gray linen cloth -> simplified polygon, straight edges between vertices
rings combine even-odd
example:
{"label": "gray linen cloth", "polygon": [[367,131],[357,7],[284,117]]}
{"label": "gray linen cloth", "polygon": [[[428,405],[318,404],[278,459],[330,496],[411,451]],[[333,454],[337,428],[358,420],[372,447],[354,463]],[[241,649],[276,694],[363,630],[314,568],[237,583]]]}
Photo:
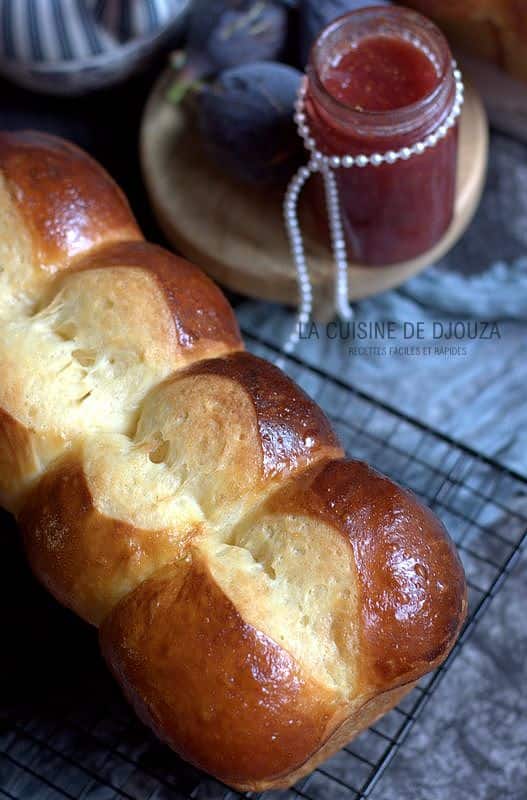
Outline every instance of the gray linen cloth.
{"label": "gray linen cloth", "polygon": [[[479,211],[465,236],[443,260],[396,289],[355,304],[357,322],[394,321],[398,327],[395,339],[337,340],[326,338],[324,326],[318,326],[319,337],[300,341],[296,353],[301,359],[345,380],[383,402],[470,447],[527,476],[527,146],[496,132],[492,137],[488,181]],[[247,301],[237,310],[242,327],[280,346],[293,326],[293,313],[283,307]],[[424,339],[402,337],[403,323],[422,323]],[[436,334],[458,321],[461,340],[449,340]],[[435,347],[457,347],[453,354],[437,353]],[[421,356],[408,351],[419,346]],[[421,354],[425,347],[432,347],[431,354]],[[498,323],[491,338],[492,326],[486,323]],[[476,323],[478,338],[472,340]],[[349,349],[360,345],[359,353]],[[389,347],[399,348],[393,355]]]}

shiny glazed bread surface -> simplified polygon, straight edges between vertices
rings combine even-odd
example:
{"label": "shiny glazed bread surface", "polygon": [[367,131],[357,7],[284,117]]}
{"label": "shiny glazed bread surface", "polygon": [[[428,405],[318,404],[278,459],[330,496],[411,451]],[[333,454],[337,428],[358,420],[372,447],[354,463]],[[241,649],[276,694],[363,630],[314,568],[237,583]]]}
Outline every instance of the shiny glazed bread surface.
{"label": "shiny glazed bread surface", "polygon": [[416,680],[447,657],[467,610],[464,577],[454,546],[439,521],[409,493],[360,462],[347,460],[322,411],[277,368],[243,351],[234,315],[221,293],[196,267],[143,240],[122,194],[102,169],[77,148],[47,135],[0,134],[0,501],[18,517],[31,567],[57,599],[100,629],[101,646],[108,664],[141,718],[185,758],[240,790],[288,786],[396,703]]}

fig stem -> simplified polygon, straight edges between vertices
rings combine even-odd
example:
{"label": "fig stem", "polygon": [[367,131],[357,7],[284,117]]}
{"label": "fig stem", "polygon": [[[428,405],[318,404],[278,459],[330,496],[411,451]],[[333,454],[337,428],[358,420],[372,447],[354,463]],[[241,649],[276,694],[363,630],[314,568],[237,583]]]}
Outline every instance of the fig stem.
{"label": "fig stem", "polygon": [[166,95],[167,100],[175,105],[179,105],[189,93],[193,93],[199,91],[203,86],[203,81],[199,80],[186,80],[176,80],[169,88]]}

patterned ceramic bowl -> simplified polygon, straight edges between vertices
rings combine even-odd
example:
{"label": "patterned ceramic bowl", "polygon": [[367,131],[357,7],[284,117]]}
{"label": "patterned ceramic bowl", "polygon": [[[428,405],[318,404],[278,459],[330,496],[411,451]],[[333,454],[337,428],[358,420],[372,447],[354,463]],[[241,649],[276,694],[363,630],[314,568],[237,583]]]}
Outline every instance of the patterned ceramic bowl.
{"label": "patterned ceramic bowl", "polygon": [[78,94],[115,83],[125,78],[145,62],[152,53],[178,32],[192,0],[0,0],[0,73],[20,84],[36,91],[53,94]]}

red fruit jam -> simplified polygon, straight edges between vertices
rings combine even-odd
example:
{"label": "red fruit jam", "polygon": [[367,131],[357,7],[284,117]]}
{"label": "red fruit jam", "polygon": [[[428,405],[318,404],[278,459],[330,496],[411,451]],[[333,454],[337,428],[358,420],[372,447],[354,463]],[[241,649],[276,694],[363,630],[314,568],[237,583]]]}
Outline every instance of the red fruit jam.
{"label": "red fruit jam", "polygon": [[[437,130],[451,111],[455,100],[455,83],[450,50],[444,37],[432,23],[415,12],[393,7],[363,9],[341,17],[324,30],[314,46],[308,71],[309,80],[306,107],[310,128],[320,151],[333,155],[382,153],[411,146]],[[451,222],[454,207],[458,132],[455,125],[446,137],[420,155],[375,167],[341,169],[337,171],[343,221],[351,257],[358,262],[374,265],[395,263],[413,258],[433,247],[443,235]],[[326,219],[324,200],[321,192],[316,201],[321,221]]]}
{"label": "red fruit jam", "polygon": [[366,38],[340,57],[339,61],[325,74],[324,83],[326,91],[337,100],[346,106],[357,111],[389,111],[416,103],[436,88],[438,81],[436,69],[426,54],[409,42],[393,36],[379,35]]}

